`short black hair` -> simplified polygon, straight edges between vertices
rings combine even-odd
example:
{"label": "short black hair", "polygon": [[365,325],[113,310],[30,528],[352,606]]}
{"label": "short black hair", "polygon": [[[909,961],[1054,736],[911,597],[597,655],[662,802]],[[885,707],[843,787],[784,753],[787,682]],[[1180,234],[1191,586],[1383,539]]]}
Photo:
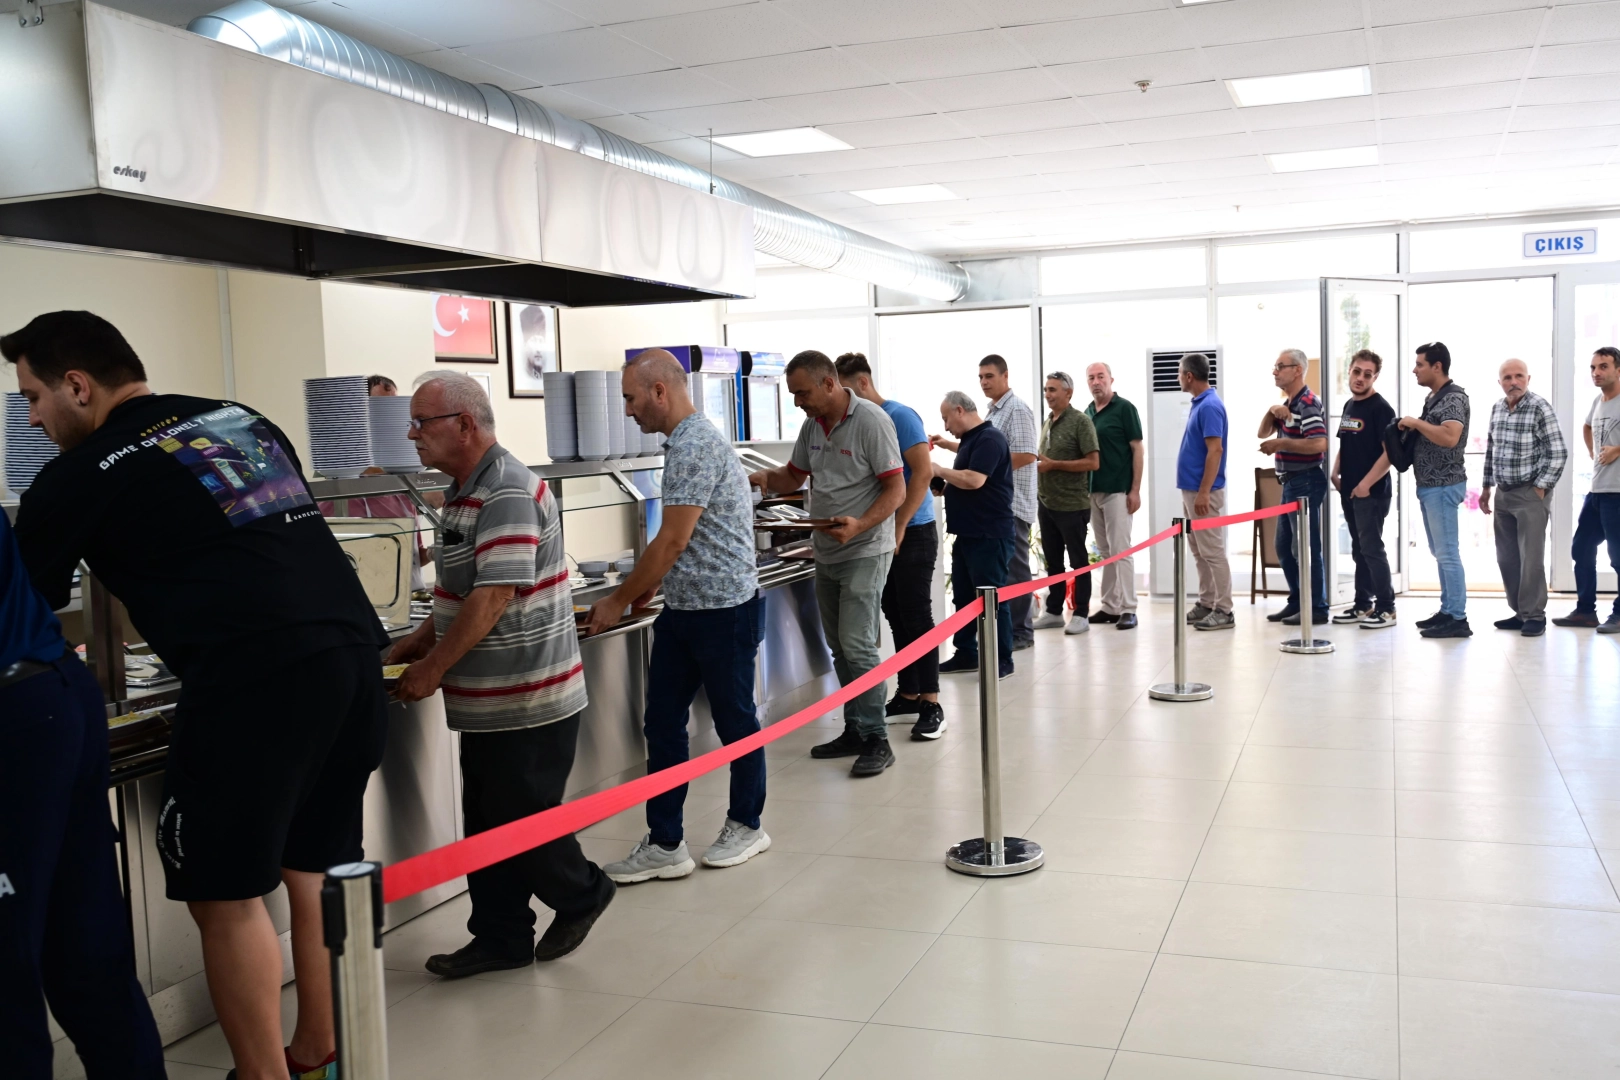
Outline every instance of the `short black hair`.
{"label": "short black hair", "polygon": [[783,376],[788,376],[800,371],[804,372],[816,380],[827,378],[837,379],[838,373],[833,361],[820,351],[814,350],[805,350],[795,355],[786,366]]}
{"label": "short black hair", "polygon": [[1616,368],[1620,368],[1620,349],[1610,346],[1604,346],[1594,350],[1593,356],[1601,355],[1607,357]]}
{"label": "short black hair", "polygon": [[380,386],[397,391],[397,385],[394,380],[389,377],[379,374],[368,376],[367,381],[368,392]]}
{"label": "short black hair", "polygon": [[26,358],[34,376],[49,387],[59,386],[68,370],[81,370],[103,387],[116,388],[135,382],[144,382],[147,377],[143,364],[122,334],[108,321],[88,311],[64,310],[38,315],[24,327],[0,338],[0,354],[13,365]]}
{"label": "short black hair", "polygon": [[1426,363],[1439,367],[1448,378],[1451,365],[1451,356],[1446,345],[1438,341],[1419,346],[1416,350],[1417,354],[1424,356]]}
{"label": "short black hair", "polygon": [[1352,367],[1357,362],[1363,361],[1371,363],[1374,367],[1376,373],[1381,373],[1382,361],[1380,354],[1368,349],[1360,349],[1351,358]]}
{"label": "short black hair", "polygon": [[1008,371],[1008,367],[1007,363],[1003,357],[997,354],[989,354],[982,359],[979,363],[980,368],[988,366],[993,368],[1000,374],[1006,375]]}
{"label": "short black hair", "polygon": [[837,373],[840,378],[853,378],[859,375],[864,375],[872,379],[872,370],[866,356],[859,352],[849,352],[840,355],[837,359],[835,365]]}
{"label": "short black hair", "polygon": [[1183,354],[1180,363],[1180,369],[1193,375],[1198,382],[1209,382],[1210,376],[1210,363],[1208,357],[1201,353],[1195,353]]}

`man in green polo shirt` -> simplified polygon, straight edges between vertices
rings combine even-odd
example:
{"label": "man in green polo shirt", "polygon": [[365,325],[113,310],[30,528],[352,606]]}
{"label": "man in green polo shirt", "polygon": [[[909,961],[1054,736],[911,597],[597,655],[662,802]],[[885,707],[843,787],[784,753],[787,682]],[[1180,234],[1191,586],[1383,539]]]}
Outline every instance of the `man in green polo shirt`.
{"label": "man in green polo shirt", "polygon": [[[1144,468],[1143,430],[1137,407],[1114,392],[1112,371],[1106,363],[1093,363],[1085,372],[1092,401],[1085,411],[1095,427],[1100,455],[1098,470],[1090,476],[1093,533],[1100,557],[1105,559],[1131,547],[1132,519],[1141,504],[1140,491]],[[1137,602],[1134,560],[1127,557],[1102,568],[1099,611],[1091,616],[1089,621],[1113,623],[1122,631],[1137,626]]]}
{"label": "man in green polo shirt", "polygon": [[[1085,540],[1091,512],[1090,480],[1099,463],[1098,439],[1091,419],[1071,405],[1075,383],[1070,375],[1057,370],[1045,378],[1044,395],[1050,411],[1041,430],[1037,456],[1038,484],[1038,519],[1047,574],[1064,573],[1064,554],[1066,548],[1072,569],[1090,564]],[[1067,634],[1080,634],[1090,629],[1087,619],[1091,590],[1090,574],[1076,577],[1074,615],[1067,625]],[[1045,614],[1033,623],[1036,629],[1064,627],[1064,602],[1068,589],[1065,584],[1048,589]]]}

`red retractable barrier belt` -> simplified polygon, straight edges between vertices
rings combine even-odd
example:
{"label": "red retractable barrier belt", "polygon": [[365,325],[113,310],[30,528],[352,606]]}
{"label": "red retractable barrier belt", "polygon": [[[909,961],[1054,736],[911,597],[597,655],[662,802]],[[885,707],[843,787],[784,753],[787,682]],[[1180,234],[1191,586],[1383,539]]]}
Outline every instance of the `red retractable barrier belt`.
{"label": "red retractable barrier belt", "polygon": [[1172,525],[1139,544],[1106,559],[1058,574],[997,589],[997,601],[1004,602],[1025,595],[1052,584],[1066,582],[1083,574],[1090,573],[1110,564],[1131,556],[1142,550],[1175,536],[1180,530],[1180,526]]}
{"label": "red retractable barrier belt", "polygon": [[1190,523],[1190,531],[1200,531],[1250,521],[1280,516],[1297,512],[1299,504],[1296,500],[1281,505],[1244,513],[1217,517],[1192,519]]}

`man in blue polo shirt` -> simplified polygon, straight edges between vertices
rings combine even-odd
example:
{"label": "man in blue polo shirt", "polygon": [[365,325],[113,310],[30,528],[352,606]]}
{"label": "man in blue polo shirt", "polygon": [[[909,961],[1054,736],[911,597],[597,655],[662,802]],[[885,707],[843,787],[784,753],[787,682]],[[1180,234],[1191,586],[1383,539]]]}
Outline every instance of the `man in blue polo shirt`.
{"label": "man in blue polo shirt", "polygon": [[[1324,404],[1306,383],[1306,354],[1298,349],[1283,349],[1273,367],[1274,384],[1287,396],[1287,402],[1274,405],[1264,414],[1258,432],[1261,452],[1274,455],[1276,473],[1282,485],[1281,502],[1306,500],[1309,506],[1310,528],[1312,623],[1325,625],[1329,620],[1325,567],[1322,555],[1321,512],[1328,484],[1323,468],[1328,441]],[[1288,599],[1283,609],[1267,616],[1268,620],[1296,626],[1301,622],[1295,514],[1287,514],[1277,519],[1275,547],[1289,587]]]}
{"label": "man in blue polo shirt", "polygon": [[[1228,421],[1224,404],[1212,388],[1210,362],[1203,353],[1189,353],[1182,357],[1179,373],[1180,387],[1193,398],[1177,459],[1177,485],[1181,495],[1186,520],[1223,515],[1225,507],[1225,467]],[[1222,630],[1234,627],[1230,568],[1226,553],[1226,530],[1223,526],[1187,534],[1186,542],[1197,568],[1200,588],[1199,601],[1187,615],[1187,621],[1199,630]]]}
{"label": "man in blue polo shirt", "polygon": [[[1012,458],[1007,436],[978,414],[976,402],[962,391],[950,391],[940,405],[944,428],[957,440],[957,457],[950,469],[933,462],[932,474],[944,481],[947,531],[954,535],[951,566],[953,602],[958,610],[972,603],[980,586],[1005,586],[1017,527],[1013,509],[1014,492]],[[939,668],[946,673],[977,672],[979,659],[976,625],[969,623],[954,636],[955,654]],[[999,677],[1009,676],[1014,671],[1012,614],[1008,603],[997,603],[997,642]]]}

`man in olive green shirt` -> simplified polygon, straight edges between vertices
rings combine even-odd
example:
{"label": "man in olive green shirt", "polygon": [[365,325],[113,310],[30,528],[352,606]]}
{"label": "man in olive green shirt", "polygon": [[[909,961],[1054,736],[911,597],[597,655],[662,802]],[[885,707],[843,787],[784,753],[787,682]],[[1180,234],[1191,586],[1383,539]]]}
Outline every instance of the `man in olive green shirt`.
{"label": "man in olive green shirt", "polygon": [[[1045,379],[1044,395],[1050,410],[1042,428],[1037,457],[1038,481],[1038,521],[1048,574],[1063,573],[1065,548],[1073,569],[1090,563],[1085,540],[1091,512],[1090,476],[1099,466],[1098,441],[1094,425],[1087,415],[1071,406],[1075,382],[1064,372],[1051,372]],[[1091,590],[1090,574],[1075,577],[1074,617],[1067,624],[1068,635],[1089,631],[1088,614]],[[1035,629],[1064,627],[1065,585],[1048,589],[1045,614],[1034,622]]]}

